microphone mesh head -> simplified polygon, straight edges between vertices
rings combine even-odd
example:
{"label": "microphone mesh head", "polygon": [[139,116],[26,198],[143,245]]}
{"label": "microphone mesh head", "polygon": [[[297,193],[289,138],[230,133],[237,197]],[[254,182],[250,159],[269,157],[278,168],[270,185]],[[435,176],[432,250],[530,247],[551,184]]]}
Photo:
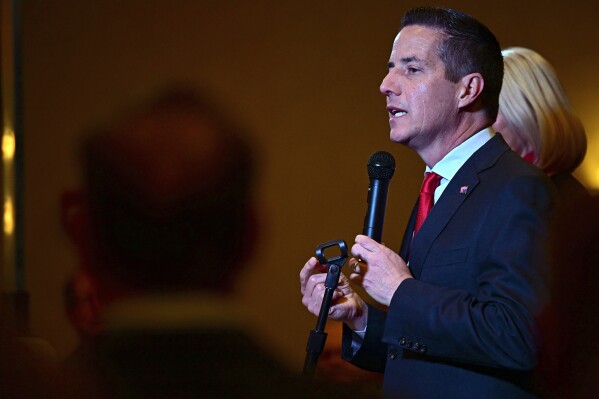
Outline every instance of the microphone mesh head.
{"label": "microphone mesh head", "polygon": [[372,154],[369,159],[367,164],[368,174],[370,178],[381,180],[387,180],[391,179],[394,173],[395,169],[395,160],[393,156],[389,153],[385,151],[379,151]]}

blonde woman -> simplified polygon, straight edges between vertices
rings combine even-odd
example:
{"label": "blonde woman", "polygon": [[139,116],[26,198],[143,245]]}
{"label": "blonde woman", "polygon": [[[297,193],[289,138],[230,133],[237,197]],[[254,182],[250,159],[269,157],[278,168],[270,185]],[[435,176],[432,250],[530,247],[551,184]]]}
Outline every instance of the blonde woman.
{"label": "blonde woman", "polygon": [[524,158],[539,167],[552,178],[561,196],[573,196],[586,193],[586,188],[570,174],[581,164],[586,152],[586,137],[583,125],[574,112],[553,68],[547,60],[533,50],[520,47],[513,47],[502,51],[505,69],[498,116],[493,128],[502,135],[510,147]]}

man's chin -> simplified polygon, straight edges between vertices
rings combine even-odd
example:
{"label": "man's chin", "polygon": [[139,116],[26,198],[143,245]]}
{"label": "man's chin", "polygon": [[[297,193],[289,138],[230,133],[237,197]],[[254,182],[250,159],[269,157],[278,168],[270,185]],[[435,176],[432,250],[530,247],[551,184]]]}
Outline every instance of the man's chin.
{"label": "man's chin", "polygon": [[395,133],[392,129],[390,132],[390,140],[395,143],[406,145],[409,143],[409,139],[407,135],[396,132]]}

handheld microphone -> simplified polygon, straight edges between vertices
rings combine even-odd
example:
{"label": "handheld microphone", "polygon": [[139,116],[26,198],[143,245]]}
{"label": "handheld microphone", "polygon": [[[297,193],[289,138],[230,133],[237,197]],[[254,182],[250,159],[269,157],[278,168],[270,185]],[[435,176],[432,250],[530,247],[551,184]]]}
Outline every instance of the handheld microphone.
{"label": "handheld microphone", "polygon": [[367,168],[370,181],[368,189],[367,204],[368,204],[363,227],[363,234],[370,237],[380,243],[382,238],[382,234],[389,183],[395,171],[395,159],[390,153],[383,151],[378,151],[371,155],[368,161]]}

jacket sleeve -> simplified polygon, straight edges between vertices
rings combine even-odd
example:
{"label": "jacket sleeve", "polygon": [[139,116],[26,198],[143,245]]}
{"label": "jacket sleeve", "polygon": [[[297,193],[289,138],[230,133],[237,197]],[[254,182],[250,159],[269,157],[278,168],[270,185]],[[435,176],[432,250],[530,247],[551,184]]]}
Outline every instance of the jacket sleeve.
{"label": "jacket sleeve", "polygon": [[347,325],[343,324],[342,349],[342,358],[361,368],[371,371],[383,372],[385,368],[387,349],[387,345],[382,342],[383,330],[385,323],[386,313],[368,304],[368,316],[366,333],[363,341],[355,353],[352,345],[356,335]]}

